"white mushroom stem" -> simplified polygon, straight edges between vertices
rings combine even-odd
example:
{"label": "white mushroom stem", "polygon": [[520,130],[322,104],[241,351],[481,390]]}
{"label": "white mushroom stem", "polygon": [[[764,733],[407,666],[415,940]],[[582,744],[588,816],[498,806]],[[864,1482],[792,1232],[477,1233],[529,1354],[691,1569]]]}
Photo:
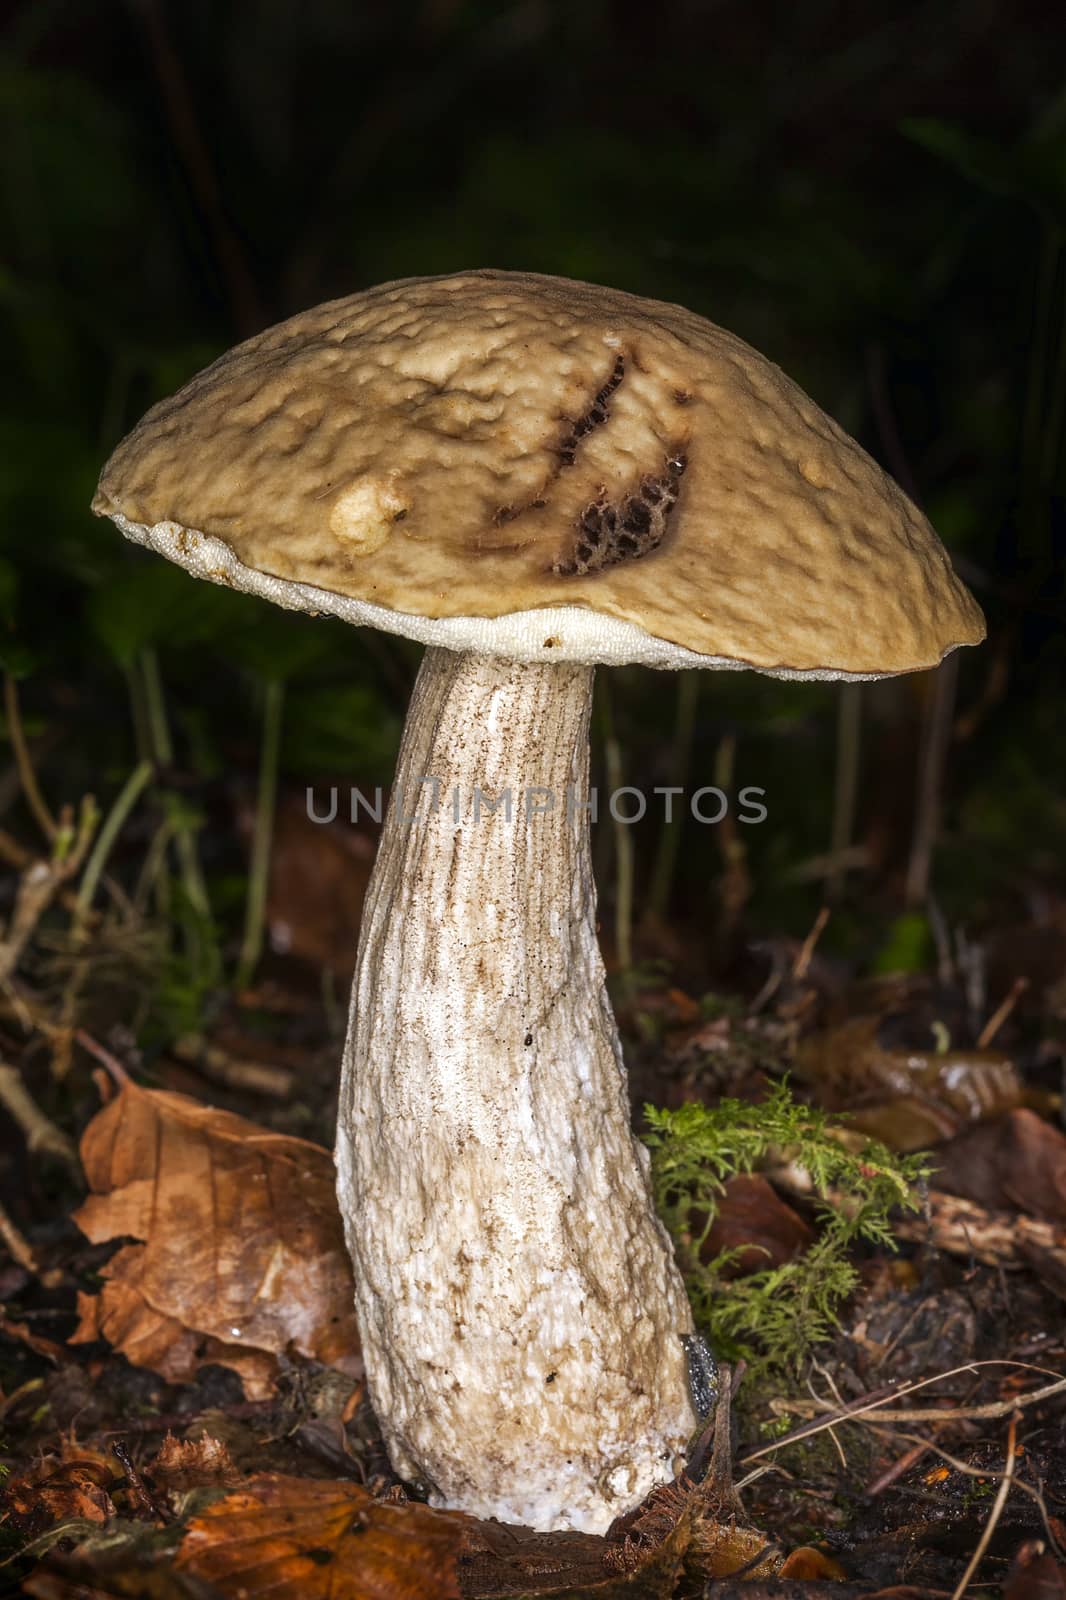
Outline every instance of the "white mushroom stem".
{"label": "white mushroom stem", "polygon": [[695,1423],[682,1336],[692,1333],[692,1317],[667,1236],[652,1207],[647,1154],[631,1133],[624,1069],[597,942],[588,825],[588,727],[594,670],[571,664],[535,665],[430,648],[412,696],[393,795],[365,905],[340,1098],[336,1165],[371,1396],[394,1467],[429,1486],[433,1503],[539,1528],[599,1531],[671,1475]]}

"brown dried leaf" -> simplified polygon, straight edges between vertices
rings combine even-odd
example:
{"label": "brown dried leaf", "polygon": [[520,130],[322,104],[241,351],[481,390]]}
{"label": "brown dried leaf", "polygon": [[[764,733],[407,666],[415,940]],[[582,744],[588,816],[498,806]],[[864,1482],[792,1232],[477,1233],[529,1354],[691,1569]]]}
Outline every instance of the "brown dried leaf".
{"label": "brown dried leaf", "polygon": [[[150,1306],[137,1286],[120,1280],[106,1283],[97,1297],[78,1293],[79,1326],[69,1342],[78,1343],[106,1339],[132,1363],[156,1372],[170,1383],[193,1381],[200,1366],[211,1363],[229,1367],[239,1374],[246,1396],[251,1400],[267,1399],[275,1392],[276,1358],[271,1354],[227,1344],[186,1328],[178,1318],[168,1317]],[[121,1273],[128,1250],[130,1269],[135,1273],[142,1253],[140,1247],[127,1247],[114,1256],[104,1272]]]}
{"label": "brown dried leaf", "polygon": [[59,1453],[45,1456],[26,1472],[8,1481],[2,1494],[0,1520],[9,1521],[26,1536],[33,1537],[61,1523],[75,1520],[106,1524],[117,1513],[108,1490],[115,1476],[114,1463],[100,1453],[62,1438]]}
{"label": "brown dried leaf", "polygon": [[936,1152],[935,1185],[992,1210],[1014,1209],[1054,1224],[1066,1224],[1066,1135],[1028,1109],[1017,1109],[1000,1122],[968,1131]]}
{"label": "brown dried leaf", "polygon": [[726,1276],[738,1276],[779,1266],[799,1255],[813,1243],[814,1234],[796,1211],[781,1199],[765,1179],[757,1175],[737,1175],[726,1181],[715,1218],[701,1252],[703,1259],[708,1262],[726,1250],[738,1249],[741,1253],[725,1270]]}
{"label": "brown dried leaf", "polygon": [[431,1595],[442,1600],[459,1600],[457,1562],[468,1518],[437,1512],[418,1504],[381,1504],[359,1485],[268,1474],[250,1480],[243,1488],[215,1503],[189,1524],[174,1565],[214,1584],[225,1595],[251,1600],[267,1595],[276,1600],[422,1600]]}
{"label": "brown dried leaf", "polygon": [[815,1548],[804,1546],[793,1550],[785,1560],[778,1574],[780,1579],[809,1582],[816,1580],[842,1581],[847,1579],[847,1573],[831,1556]]}
{"label": "brown dried leaf", "polygon": [[0,1315],[0,1335],[22,1343],[34,1353],[47,1359],[57,1365],[63,1361],[65,1354],[63,1347],[52,1340],[34,1333],[27,1323],[12,1320]]}
{"label": "brown dried leaf", "polygon": [[527,1600],[542,1596],[557,1600],[667,1600],[675,1594],[682,1572],[703,1582],[742,1571],[747,1578],[775,1574],[781,1561],[770,1540],[758,1530],[739,1524],[709,1481],[696,1486],[685,1477],[653,1490],[643,1503],[615,1521],[604,1536],[573,1532],[544,1533],[520,1526],[470,1521],[461,1560],[462,1590],[468,1600],[497,1600],[506,1596]]}
{"label": "brown dried leaf", "polygon": [[22,1592],[36,1600],[220,1600],[218,1590],[189,1574],[175,1572],[169,1563],[148,1566],[142,1554],[132,1556],[120,1550],[100,1555],[83,1543],[71,1554],[51,1554],[24,1580]]}
{"label": "brown dried leaf", "polygon": [[105,1337],[133,1362],[174,1381],[187,1379],[206,1361],[228,1365],[239,1372],[250,1399],[270,1394],[276,1356],[290,1350],[360,1376],[353,1285],[334,1193],[333,1164],[328,1152],[311,1143],[273,1132],[178,1094],[143,1089],[131,1083],[91,1121],[82,1138],[81,1156],[92,1193],[74,1217],[93,1243],[126,1236],[144,1242],[123,1247],[103,1270],[108,1282],[99,1297],[79,1296],[80,1323],[71,1343]]}
{"label": "brown dried leaf", "polygon": [[[339,981],[350,982],[353,972],[364,898],[376,852],[378,828],[361,817],[357,826],[344,816],[348,789],[340,789],[341,821],[317,822],[308,815],[305,791],[286,791],[279,799],[272,838],[266,920],[273,949],[293,956],[319,970],[330,970]],[[254,825],[254,807],[250,801],[239,810],[238,821],[243,836],[250,842]]]}
{"label": "brown dried leaf", "polygon": [[1066,1600],[1066,1567],[1059,1563],[1052,1554],[1034,1541],[1017,1552],[1013,1569],[1004,1590],[1004,1600]]}
{"label": "brown dried leaf", "polygon": [[797,1047],[796,1072],[804,1081],[817,1085],[819,1102],[825,1109],[851,1111],[850,1125],[898,1150],[918,1149],[948,1138],[965,1126],[997,1115],[1018,1104],[1022,1089],[1011,1059],[999,1051],[973,1049],[940,1051],[893,1047],[882,1042],[880,1032],[885,1018],[864,1013],[808,1036]]}

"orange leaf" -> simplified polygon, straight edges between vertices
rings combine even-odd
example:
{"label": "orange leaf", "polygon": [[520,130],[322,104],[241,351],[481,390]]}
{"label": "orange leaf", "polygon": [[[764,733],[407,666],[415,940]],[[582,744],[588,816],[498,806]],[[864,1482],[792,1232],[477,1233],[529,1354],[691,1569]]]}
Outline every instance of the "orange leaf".
{"label": "orange leaf", "polygon": [[50,1454],[37,1461],[28,1471],[8,1481],[3,1490],[3,1520],[8,1520],[24,1534],[35,1535],[58,1524],[74,1519],[104,1524],[116,1515],[116,1509],[107,1491],[115,1475],[114,1464],[98,1452],[61,1438],[59,1455]]}
{"label": "orange leaf", "polygon": [[791,1552],[780,1569],[778,1576],[781,1580],[790,1579],[796,1581],[844,1581],[848,1576],[839,1563],[826,1553],[815,1548],[803,1546]]}
{"label": "orange leaf", "polygon": [[125,1236],[144,1242],[122,1248],[103,1271],[108,1282],[99,1297],[79,1297],[80,1323],[71,1343],[105,1337],[133,1362],[175,1381],[189,1378],[205,1361],[228,1365],[240,1373],[250,1399],[271,1393],[277,1355],[292,1351],[361,1376],[351,1274],[335,1199],[333,1165],[329,1153],[312,1143],[266,1130],[244,1119],[176,1094],[129,1085],[91,1121],[82,1138],[81,1153],[91,1193],[74,1218],[94,1243]]}
{"label": "orange leaf", "polygon": [[174,1564],[215,1585],[223,1595],[252,1600],[269,1594],[271,1600],[424,1600],[458,1600],[457,1560],[468,1518],[437,1512],[419,1504],[380,1504],[358,1485],[269,1474],[257,1477],[213,1505],[190,1523]]}

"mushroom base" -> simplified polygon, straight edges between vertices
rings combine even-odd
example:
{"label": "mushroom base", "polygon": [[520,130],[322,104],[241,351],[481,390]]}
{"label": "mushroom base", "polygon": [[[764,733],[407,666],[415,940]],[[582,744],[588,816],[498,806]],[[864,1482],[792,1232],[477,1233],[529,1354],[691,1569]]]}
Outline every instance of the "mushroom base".
{"label": "mushroom base", "polygon": [[428,1486],[433,1503],[539,1528],[601,1531],[673,1473],[695,1425],[682,1338],[694,1325],[668,1238],[653,1209],[646,1152],[631,1133],[624,1069],[595,933],[595,897],[588,838],[588,727],[594,671],[584,666],[527,664],[429,649],[412,696],[392,800],[365,905],[341,1089],[337,1147],[338,1193],[356,1280],[356,1299],[371,1396],[395,1470]]}

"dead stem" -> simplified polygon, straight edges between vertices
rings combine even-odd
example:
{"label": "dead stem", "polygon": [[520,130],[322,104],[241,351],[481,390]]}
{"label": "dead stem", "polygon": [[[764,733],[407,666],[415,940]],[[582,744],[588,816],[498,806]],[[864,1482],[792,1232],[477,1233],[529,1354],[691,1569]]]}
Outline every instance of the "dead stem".
{"label": "dead stem", "polygon": [[75,1041],[103,1065],[119,1087],[123,1088],[132,1081],[129,1074],[119,1060],[83,1029],[77,1029],[73,1036]]}
{"label": "dead stem", "polygon": [[170,1053],[205,1077],[230,1089],[243,1090],[284,1100],[291,1095],[294,1085],[293,1073],[287,1068],[252,1059],[236,1057],[197,1034],[187,1034],[176,1040],[170,1048]]}
{"label": "dead stem", "polygon": [[825,1424],[831,1427],[844,1420],[863,1420],[866,1416],[876,1413],[877,1422],[943,1422],[991,1420],[1008,1415],[1017,1408],[1033,1404],[1066,1391],[1066,1377],[1056,1382],[1015,1399],[967,1407],[937,1407],[885,1410],[881,1409],[889,1402],[883,1400],[844,1411],[836,1411],[823,1401],[790,1400],[782,1403],[791,1411],[800,1411],[810,1407],[820,1411],[832,1411]]}
{"label": "dead stem", "polygon": [[34,1250],[0,1202],[0,1239],[14,1260],[28,1272],[37,1278],[45,1288],[53,1288],[61,1282],[62,1274],[56,1269],[41,1269]]}
{"label": "dead stem", "polygon": [[[903,1431],[885,1428],[869,1423],[870,1430],[885,1440],[900,1438],[913,1441],[913,1449],[899,1459],[906,1462],[912,1455],[918,1460],[924,1453],[933,1453],[959,1474],[979,1480],[1002,1480],[1004,1473],[988,1468],[975,1468],[931,1441]],[[1059,1560],[1065,1555],[1052,1527],[1046,1502],[1038,1488],[1016,1477],[1013,1485],[1033,1501],[1040,1513],[1051,1549]],[[874,1494],[876,1488],[866,1491]]]}
{"label": "dead stem", "polygon": [[8,732],[24,797],[29,808],[46,838],[53,841],[57,832],[57,825],[44,799],[37,782],[22,723],[15,679],[8,671],[4,673],[4,703]]}
{"label": "dead stem", "polygon": [[795,982],[801,982],[806,976],[817,944],[830,916],[830,909],[824,905],[819,911],[812,927],[803,943],[794,963],[791,976]]}
{"label": "dead stem", "polygon": [[977,1546],[952,1596],[952,1600],[961,1600],[987,1550],[1009,1495],[1013,1479],[1016,1456],[1016,1436],[1019,1417],[1016,1411],[1011,1415],[1008,1431],[1007,1453],[1003,1475],[990,1515]]}
{"label": "dead stem", "polygon": [[979,1050],[989,1046],[1015,1007],[1021,996],[1029,986],[1028,979],[1024,977],[1018,977],[1013,983],[1009,992],[999,1006],[988,1020],[977,1039],[976,1046]]}
{"label": "dead stem", "polygon": [[54,838],[50,860],[34,860],[22,873],[10,922],[0,946],[0,981],[6,982],[14,972],[26,944],[34,932],[41,917],[61,887],[78,871],[95,831],[97,816],[92,797],[86,797],[82,803],[77,827],[74,826],[71,809],[66,806],[61,814]]}
{"label": "dead stem", "polygon": [[[815,1421],[804,1423],[780,1439],[745,1454],[738,1464],[745,1465],[844,1421],[864,1422],[869,1418],[878,1423],[985,1420],[1008,1415],[1066,1391],[1066,1379],[1034,1364],[1002,1357],[967,1363],[896,1388],[881,1391],[864,1401],[836,1408],[823,1401],[807,1401],[797,1398],[781,1402],[780,1409],[800,1414],[820,1408],[829,1413]],[[894,1402],[930,1385],[964,1373],[973,1374],[984,1367],[1005,1367],[1034,1372],[1056,1378],[1054,1382],[1007,1401],[961,1408],[883,1409]]]}
{"label": "dead stem", "polygon": [[66,1134],[39,1108],[27,1089],[16,1067],[0,1061],[0,1101],[24,1134],[27,1148],[30,1152],[52,1155],[63,1161],[73,1171],[80,1174],[80,1165],[74,1144]]}

